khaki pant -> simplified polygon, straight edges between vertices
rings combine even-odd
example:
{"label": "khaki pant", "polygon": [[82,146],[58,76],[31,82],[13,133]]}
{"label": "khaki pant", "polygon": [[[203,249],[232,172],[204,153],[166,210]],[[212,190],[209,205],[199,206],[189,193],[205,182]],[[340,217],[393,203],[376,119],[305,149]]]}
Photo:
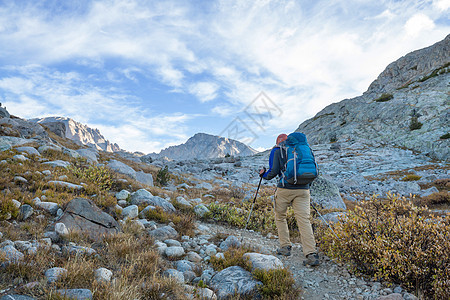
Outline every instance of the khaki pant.
{"label": "khaki pant", "polygon": [[303,252],[305,256],[311,253],[316,253],[316,245],[310,221],[310,191],[306,189],[293,189],[277,188],[275,196],[275,219],[279,238],[280,246],[283,247],[291,245],[286,217],[287,217],[287,210],[290,205],[292,206],[301,236],[301,243],[303,248]]}

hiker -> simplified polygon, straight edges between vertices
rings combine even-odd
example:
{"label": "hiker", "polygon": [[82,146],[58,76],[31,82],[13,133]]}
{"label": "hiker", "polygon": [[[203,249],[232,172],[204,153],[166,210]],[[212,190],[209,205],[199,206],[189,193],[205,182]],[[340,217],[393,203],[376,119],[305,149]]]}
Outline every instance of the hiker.
{"label": "hiker", "polygon": [[291,184],[282,178],[285,171],[287,160],[287,151],[285,144],[288,137],[286,134],[280,134],[276,140],[276,144],[271,151],[269,159],[269,170],[261,169],[259,173],[263,179],[270,180],[278,175],[280,179],[276,189],[275,196],[274,210],[280,245],[280,248],[276,250],[278,255],[290,256],[292,247],[289,235],[289,231],[286,218],[288,206],[292,205],[301,236],[301,242],[306,259],[304,262],[305,265],[315,266],[319,265],[319,257],[317,253],[315,240],[310,221],[310,197],[309,184]]}

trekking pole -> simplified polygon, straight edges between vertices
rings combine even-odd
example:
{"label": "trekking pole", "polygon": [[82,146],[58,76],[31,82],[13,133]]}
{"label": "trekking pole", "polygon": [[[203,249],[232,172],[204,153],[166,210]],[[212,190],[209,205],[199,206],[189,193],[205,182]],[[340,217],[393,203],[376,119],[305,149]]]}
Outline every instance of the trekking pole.
{"label": "trekking pole", "polygon": [[319,215],[328,227],[334,234],[337,239],[340,240],[336,233],[335,232],[331,227],[327,221],[326,223],[326,221],[323,217],[322,215],[316,208],[312,203],[311,201],[310,203],[313,208]]}
{"label": "trekking pole", "polygon": [[251,208],[244,230],[245,231],[248,225],[251,215],[254,205],[255,204],[258,192],[263,178],[264,177],[260,176],[260,180],[257,188],[253,202]]}

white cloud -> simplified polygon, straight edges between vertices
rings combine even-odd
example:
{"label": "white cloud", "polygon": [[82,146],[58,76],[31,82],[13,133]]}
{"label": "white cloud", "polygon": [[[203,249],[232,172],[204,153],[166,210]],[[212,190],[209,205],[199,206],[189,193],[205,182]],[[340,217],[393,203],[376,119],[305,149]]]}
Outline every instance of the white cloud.
{"label": "white cloud", "polygon": [[434,22],[428,16],[419,13],[413,16],[406,22],[405,26],[405,30],[408,35],[413,37],[417,37],[422,31],[428,31],[434,28],[435,26]]}
{"label": "white cloud", "polygon": [[450,7],[450,0],[435,0],[434,2],[433,0],[433,5],[434,5],[441,11],[445,11],[449,9]]}
{"label": "white cloud", "polygon": [[191,84],[188,89],[190,93],[194,95],[202,102],[207,102],[212,100],[216,98],[217,94],[217,91],[219,87],[218,85],[212,82],[198,82]]}

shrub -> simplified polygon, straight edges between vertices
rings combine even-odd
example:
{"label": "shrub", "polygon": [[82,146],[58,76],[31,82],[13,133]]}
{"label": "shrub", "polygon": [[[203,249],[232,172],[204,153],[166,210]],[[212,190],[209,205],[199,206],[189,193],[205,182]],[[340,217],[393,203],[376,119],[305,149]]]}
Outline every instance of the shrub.
{"label": "shrub", "polygon": [[414,117],[411,117],[410,125],[409,127],[411,131],[416,130],[421,128],[423,124],[422,123],[418,121],[418,117],[416,116],[412,116]]}
{"label": "shrub", "polygon": [[250,252],[250,249],[244,248],[234,248],[232,247],[223,253],[225,258],[220,258],[212,255],[210,262],[216,271],[220,271],[229,267],[234,266],[239,266],[245,269],[250,269],[249,262],[243,258],[244,253]]}
{"label": "shrub", "polygon": [[434,181],[435,186],[439,189],[441,190],[444,189],[449,190],[450,188],[450,178],[447,178],[443,179],[438,179]]}
{"label": "shrub", "polygon": [[262,282],[264,284],[258,288],[262,296],[266,299],[283,299],[290,300],[299,299],[300,289],[295,286],[295,281],[290,271],[284,268],[265,271],[267,270],[256,269],[252,273],[254,278]]}
{"label": "shrub", "polygon": [[379,98],[375,99],[375,102],[386,102],[394,98],[392,94],[387,93],[383,93]]}
{"label": "shrub", "polygon": [[330,256],[349,264],[353,271],[371,276],[378,280],[383,280],[400,283],[410,290],[422,290],[426,298],[446,299],[450,298],[450,274],[446,270],[450,269],[450,217],[429,217],[426,209],[416,207],[409,201],[391,195],[389,200],[385,204],[375,200],[363,202],[353,210],[348,212],[345,218],[331,226],[340,238],[338,239],[326,228],[320,228],[319,240],[324,251]]}
{"label": "shrub", "polygon": [[447,133],[443,135],[439,138],[442,139],[449,139],[450,137],[450,133]]}
{"label": "shrub", "polygon": [[156,181],[160,186],[165,186],[167,185],[170,178],[170,174],[168,170],[168,166],[166,165],[165,167],[159,170],[157,174]]}
{"label": "shrub", "polygon": [[445,204],[450,205],[450,192],[448,191],[439,191],[441,192],[434,193],[421,199],[420,202],[421,205],[425,205],[432,206]]}
{"label": "shrub", "polygon": [[19,210],[15,205],[11,199],[4,197],[0,201],[0,221],[3,220],[7,220],[11,218],[16,218],[19,212]]}
{"label": "shrub", "polygon": [[421,177],[421,176],[413,174],[409,174],[407,175],[400,180],[405,181],[416,181],[422,178]]}
{"label": "shrub", "polygon": [[81,179],[86,180],[93,184],[101,190],[107,191],[110,190],[114,182],[114,176],[110,169],[104,166],[97,166],[81,167],[69,166],[69,170],[77,177]]}

